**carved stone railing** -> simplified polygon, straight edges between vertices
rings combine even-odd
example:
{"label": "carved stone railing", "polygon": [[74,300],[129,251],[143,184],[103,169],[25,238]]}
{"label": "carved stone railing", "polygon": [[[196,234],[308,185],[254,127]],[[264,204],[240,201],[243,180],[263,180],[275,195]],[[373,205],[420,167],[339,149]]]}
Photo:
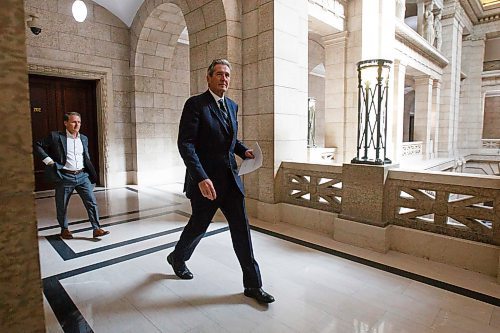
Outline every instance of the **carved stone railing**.
{"label": "carved stone railing", "polygon": [[307,164],[303,163],[283,162],[281,168],[281,186],[280,201],[286,203],[317,209],[332,212],[340,212],[342,197],[342,167],[340,166]]}
{"label": "carved stone railing", "polygon": [[485,243],[500,245],[500,178],[495,176],[481,176],[448,174],[437,172],[407,172],[395,170],[390,170],[385,187],[385,194],[384,211],[386,220],[391,224]]}
{"label": "carved stone railing", "polygon": [[344,5],[341,1],[337,0],[309,0],[310,3],[317,5],[323,8],[323,10],[330,12],[333,14],[342,16],[345,14],[344,11]]}
{"label": "carved stone railing", "polygon": [[402,147],[402,157],[417,156],[422,155],[423,149],[423,142],[421,141],[414,141],[412,142],[403,142]]}
{"label": "carved stone railing", "polygon": [[482,139],[482,147],[485,148],[500,149],[500,139]]}
{"label": "carved stone railing", "polygon": [[[391,169],[388,173],[383,190],[383,215],[384,225],[395,225],[489,244],[500,245],[500,177],[496,176],[478,175],[423,171],[406,171]],[[341,165],[322,165],[288,162],[283,162],[279,172],[279,202],[342,214],[343,205],[347,204],[347,200],[360,201],[355,196],[351,198],[343,198],[344,188],[360,181],[360,179],[345,179]],[[368,195],[361,190],[359,196]],[[359,207],[366,211],[370,207]]]}

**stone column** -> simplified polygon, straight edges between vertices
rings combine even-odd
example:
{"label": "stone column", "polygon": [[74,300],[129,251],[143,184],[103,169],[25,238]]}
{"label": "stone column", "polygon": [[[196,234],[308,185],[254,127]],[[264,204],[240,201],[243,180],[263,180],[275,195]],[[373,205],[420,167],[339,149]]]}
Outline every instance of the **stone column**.
{"label": "stone column", "polygon": [[424,0],[417,0],[417,32],[422,36],[424,36],[424,20],[425,4]]}
{"label": "stone column", "polygon": [[305,160],[307,156],[308,94],[308,2],[304,0],[295,1],[275,0],[258,2],[250,1],[242,2],[243,19],[242,24],[243,47],[242,51],[243,67],[243,130],[245,143],[258,141],[262,149],[264,158],[263,165],[259,170],[244,177],[247,194],[247,206],[250,215],[271,222],[278,221],[277,206],[273,206],[277,193],[274,184],[275,174],[283,160]]}
{"label": "stone column", "polygon": [[[358,113],[358,89],[357,62],[363,60],[382,58],[392,60],[392,55],[394,38],[386,38],[383,36],[394,36],[395,23],[395,4],[394,0],[353,0],[348,3],[347,31],[349,32],[349,37],[347,40],[346,73],[345,78],[345,127],[344,132],[345,142],[343,154],[344,156],[344,161],[349,161],[356,156]],[[392,116],[393,104],[389,102],[387,114],[388,123],[392,123]],[[388,125],[387,132],[387,137],[392,138],[392,128]],[[389,100],[392,100],[392,91],[389,89]],[[391,80],[389,87],[393,84]]]}
{"label": "stone column", "polygon": [[0,127],[0,156],[2,156],[0,174],[2,181],[0,187],[0,246],[1,250],[0,261],[0,332],[45,332],[37,230],[34,194],[34,173],[32,149],[31,122],[28,88],[28,79],[26,49],[26,26],[23,0],[4,0],[0,14],[2,25],[0,32],[0,78],[2,85],[0,92],[0,116],[2,120]]}
{"label": "stone column", "polygon": [[483,115],[482,82],[483,63],[485,46],[485,34],[476,35],[472,34],[464,38],[462,52],[463,70],[468,77],[462,81],[460,96],[460,109],[458,125],[458,140],[457,144],[461,155],[468,154],[481,147],[482,143],[481,144],[483,125]]}
{"label": "stone column", "polygon": [[344,124],[345,126],[345,95],[346,89],[345,85],[346,67],[346,53],[347,31],[323,37],[325,49],[325,147],[337,147],[336,162],[342,162],[345,145]]}
{"label": "stone column", "polygon": [[342,208],[341,212],[335,220],[333,238],[338,241],[350,244],[384,253],[390,248],[386,231],[387,221],[384,215],[384,187],[387,177],[389,169],[394,168],[394,164],[381,166],[357,164],[343,164],[342,173]]}
{"label": "stone column", "polygon": [[453,156],[457,153],[455,141],[458,118],[459,106],[459,97],[461,66],[461,57],[462,41],[463,25],[460,20],[459,13],[459,5],[454,0],[446,3],[443,9],[442,26],[443,24],[443,43],[441,52],[450,62],[444,69],[442,77],[442,84],[440,104],[439,123],[439,136],[438,157],[446,157]]}
{"label": "stone column", "polygon": [[402,149],[404,125],[404,117],[405,107],[404,103],[405,95],[405,84],[406,64],[404,64],[398,59],[394,60],[393,73],[394,81],[393,86],[393,105],[394,115],[392,123],[387,125],[394,129],[391,138],[388,137],[388,155],[391,159],[393,163],[397,163],[402,155]]}
{"label": "stone column", "polygon": [[439,144],[439,130],[440,108],[441,80],[435,79],[433,81],[432,104],[432,125],[431,134],[432,146],[430,150],[431,155],[430,158],[436,157],[437,153],[437,148]]}
{"label": "stone column", "polygon": [[342,151],[337,150],[339,159],[347,162],[356,156],[357,135],[358,93],[358,77],[356,67],[356,63],[362,59],[362,12],[363,0],[354,0],[349,2],[347,6],[346,29],[349,33],[346,43],[346,58],[344,83],[345,85],[345,95],[344,99],[345,103],[344,124],[344,147]]}
{"label": "stone column", "polygon": [[[274,54],[272,60],[265,64],[263,68],[259,67],[259,81],[270,83],[274,88],[274,174],[283,160],[304,161],[307,156],[308,97],[308,25],[307,8],[308,2],[304,0],[293,1],[281,0],[274,0]],[[290,25],[291,20],[294,24]]]}
{"label": "stone column", "polygon": [[424,158],[429,158],[432,151],[430,140],[431,138],[432,116],[432,98],[433,80],[428,76],[422,76],[418,77],[415,77],[415,107],[414,130],[414,141],[423,141],[423,154]]}

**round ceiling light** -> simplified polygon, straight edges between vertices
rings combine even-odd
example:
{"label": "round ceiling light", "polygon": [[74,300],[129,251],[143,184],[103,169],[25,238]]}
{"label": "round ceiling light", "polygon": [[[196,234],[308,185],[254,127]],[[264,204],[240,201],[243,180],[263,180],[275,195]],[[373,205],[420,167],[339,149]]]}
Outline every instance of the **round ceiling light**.
{"label": "round ceiling light", "polygon": [[72,7],[72,11],[74,19],[78,22],[82,22],[86,19],[87,13],[87,8],[84,2],[80,0],[76,0],[73,4]]}

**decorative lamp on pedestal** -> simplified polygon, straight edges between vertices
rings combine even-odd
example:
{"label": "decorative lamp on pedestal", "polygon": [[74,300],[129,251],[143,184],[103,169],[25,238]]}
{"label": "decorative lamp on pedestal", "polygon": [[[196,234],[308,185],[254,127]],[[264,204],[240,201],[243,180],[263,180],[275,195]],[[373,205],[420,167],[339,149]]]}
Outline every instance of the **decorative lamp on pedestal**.
{"label": "decorative lamp on pedestal", "polygon": [[355,158],[351,160],[351,163],[381,165],[393,163],[386,157],[387,117],[388,87],[390,68],[393,61],[381,59],[368,60],[357,62],[358,80],[358,111],[357,146],[357,153]]}

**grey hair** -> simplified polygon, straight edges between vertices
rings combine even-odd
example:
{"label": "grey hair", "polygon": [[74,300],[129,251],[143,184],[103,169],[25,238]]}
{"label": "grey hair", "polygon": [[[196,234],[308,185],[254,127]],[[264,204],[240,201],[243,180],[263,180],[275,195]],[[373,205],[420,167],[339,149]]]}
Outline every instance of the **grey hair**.
{"label": "grey hair", "polygon": [[68,121],[71,116],[78,116],[81,120],[81,116],[80,113],[76,112],[69,112],[64,114],[64,121]]}
{"label": "grey hair", "polygon": [[228,60],[224,59],[214,59],[210,65],[207,70],[207,74],[210,76],[213,76],[214,70],[216,65],[226,65],[231,71],[231,65]]}

